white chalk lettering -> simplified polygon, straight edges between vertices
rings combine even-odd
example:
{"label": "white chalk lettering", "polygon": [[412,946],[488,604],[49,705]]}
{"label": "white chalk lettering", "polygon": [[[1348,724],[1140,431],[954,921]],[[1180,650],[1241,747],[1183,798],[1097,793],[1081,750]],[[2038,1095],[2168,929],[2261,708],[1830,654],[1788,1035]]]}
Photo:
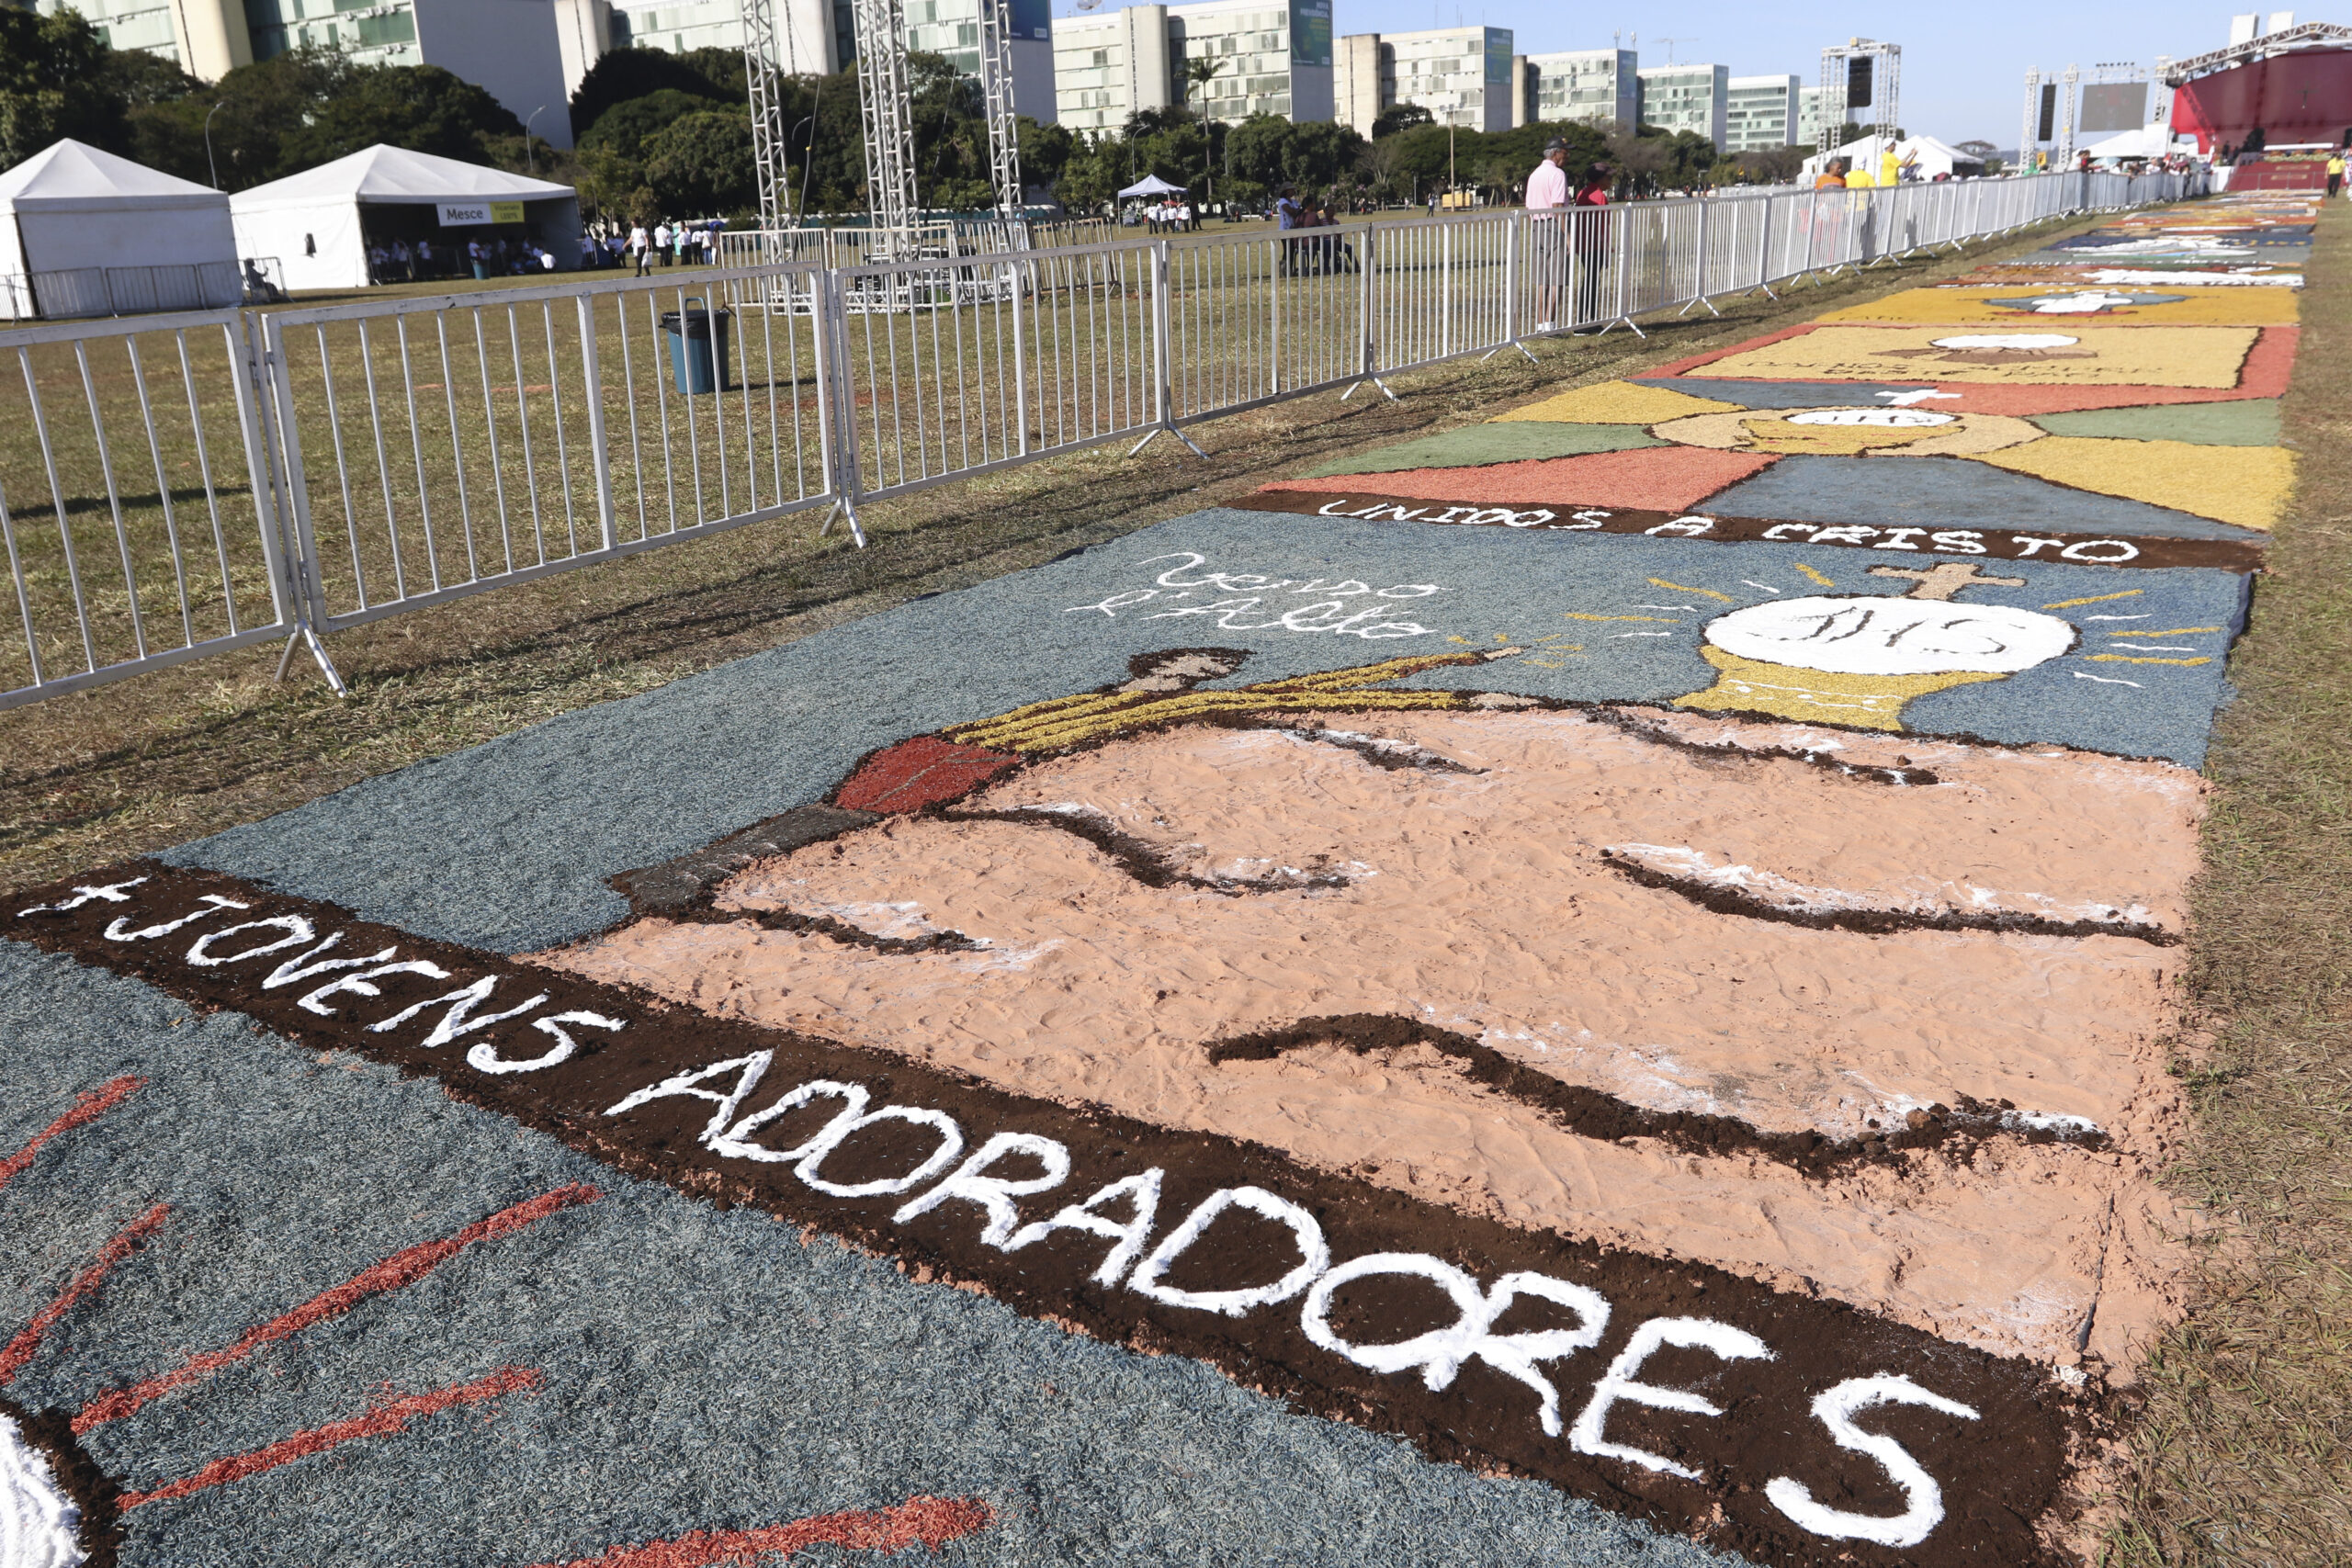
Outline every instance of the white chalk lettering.
{"label": "white chalk lettering", "polygon": [[[1255,1307],[1277,1303],[1303,1292],[1329,1264],[1329,1249],[1318,1223],[1301,1207],[1258,1187],[1219,1190],[1204,1201],[1140,1263],[1127,1282],[1129,1288],[1169,1304],[1240,1316]],[[1164,1284],[1163,1278],[1177,1258],[1195,1243],[1217,1216],[1235,1205],[1290,1226],[1302,1258],[1298,1265],[1270,1285],[1221,1291],[1189,1292]]]}
{"label": "white chalk lettering", "polygon": [[499,977],[487,975],[475,983],[442,996],[419,1001],[387,1019],[368,1026],[371,1032],[387,1032],[430,1008],[446,1003],[450,1005],[439,1022],[421,1043],[423,1048],[434,1048],[453,1042],[463,1035],[528,1012],[548,999],[545,993],[535,995],[515,1008],[476,1019],[470,1017],[474,1008],[487,1001]]}
{"label": "white chalk lettering", "polygon": [[1838,1447],[1874,1458],[1905,1495],[1905,1512],[1886,1517],[1863,1515],[1830,1508],[1815,1501],[1807,1488],[1787,1477],[1772,1479],[1764,1489],[1773,1506],[1809,1532],[1834,1539],[1858,1539],[1897,1549],[1913,1547],[1925,1540],[1945,1516],[1939,1485],[1893,1437],[1863,1431],[1853,1424],[1852,1416],[1868,1408],[1891,1404],[1924,1406],[1962,1419],[1979,1420],[1977,1410],[1934,1393],[1902,1376],[1885,1375],[1844,1381],[1815,1397],[1812,1412],[1830,1431]]}
{"label": "white chalk lettering", "polygon": [[[2134,558],[2141,553],[2137,547],[2120,539],[2096,539],[2078,541],[2065,547],[2061,552],[2063,558],[2094,564],[2116,564]],[[2091,554],[2092,550],[2110,553]]]}
{"label": "white chalk lettering", "polygon": [[94,900],[116,903],[126,903],[130,901],[124,890],[146,883],[150,877],[142,875],[117,884],[96,886],[76,886],[73,896],[53,905],[40,905],[18,911],[17,918],[21,919],[47,910],[63,912],[76,909]]}
{"label": "white chalk lettering", "polygon": [[[1450,1386],[1464,1361],[1476,1358],[1529,1385],[1541,1398],[1539,1420],[1547,1436],[1561,1435],[1557,1389],[1536,1370],[1538,1363],[1564,1358],[1600,1343],[1611,1312],[1606,1300],[1591,1290],[1533,1273],[1507,1274],[1490,1292],[1482,1292],[1468,1274],[1428,1255],[1387,1253],[1357,1258],[1319,1276],[1302,1307],[1302,1328],[1310,1341],[1371,1371],[1392,1373],[1420,1367],[1425,1385],[1435,1392]],[[1415,1275],[1437,1283],[1453,1302],[1460,1314],[1455,1324],[1393,1344],[1365,1346],[1344,1341],[1331,1328],[1327,1317],[1335,1292],[1354,1280],[1379,1274]],[[1489,1328],[1521,1294],[1547,1299],[1577,1314],[1579,1327],[1496,1336]]]}
{"label": "white chalk lettering", "polygon": [[343,932],[332,934],[310,951],[282,962],[260,983],[265,990],[277,988],[340,970],[364,967],[391,960],[397,948],[389,946],[374,954],[363,957],[312,961],[342,941]]}
{"label": "white chalk lettering", "polygon": [[217,895],[206,894],[198,897],[204,907],[177,919],[136,930],[128,929],[128,917],[119,917],[109,923],[104,932],[106,939],[116,942],[150,941],[175,931],[194,922],[230,909],[243,910],[250,908],[250,905]]}
{"label": "white chalk lettering", "polygon": [[[1156,1167],[1108,1184],[1077,1205],[1065,1207],[1050,1219],[1024,1226],[1005,1243],[1006,1251],[1016,1251],[1043,1239],[1057,1230],[1075,1230],[1118,1242],[1090,1278],[1106,1287],[1116,1283],[1146,1245],[1156,1220],[1164,1171]],[[1124,1224],[1106,1219],[1094,1212],[1099,1205],[1122,1198],[1133,1205],[1133,1217]]]}
{"label": "white chalk lettering", "polygon": [[2063,539],[2024,536],[2012,536],[2012,544],[2019,547],[2021,558],[2033,558],[2043,547],[2062,550],[2066,542]]}
{"label": "white chalk lettering", "polygon": [[1887,537],[1871,547],[1878,549],[1894,549],[1916,551],[1921,547],[1909,541],[1914,536],[1929,532],[1927,528],[1915,526],[1895,526],[1883,530]]}
{"label": "white chalk lettering", "polygon": [[[190,964],[201,968],[220,966],[313,941],[316,933],[311,922],[300,915],[284,915],[242,923],[199,936],[185,956]],[[248,948],[242,952],[214,956],[210,944],[240,932],[257,930],[277,930],[288,933],[281,939]]]}
{"label": "white chalk lettering", "polygon": [[1636,1381],[1644,1360],[1663,1347],[1708,1349],[1723,1359],[1775,1359],[1773,1353],[1757,1337],[1713,1320],[1681,1317],[1648,1320],[1639,1327],[1598,1383],[1570,1434],[1571,1448],[1581,1453],[1616,1458],[1653,1471],[1696,1482],[1701,1473],[1655,1452],[1607,1440],[1603,1431],[1610,1407],[1619,1401],[1711,1416],[1721,1416],[1721,1409],[1701,1396],[1684,1390],[1661,1388]]}
{"label": "white chalk lettering", "polygon": [[[795,1168],[795,1173],[806,1185],[831,1196],[848,1198],[896,1194],[907,1191],[935,1177],[960,1155],[965,1141],[959,1125],[944,1112],[925,1108],[887,1105],[874,1111],[845,1120],[840,1118],[810,1142],[816,1145]],[[933,1152],[906,1176],[847,1184],[834,1183],[816,1174],[823,1160],[849,1137],[865,1127],[897,1120],[934,1129],[941,1140]]]}
{"label": "white chalk lettering", "polygon": [[1948,530],[1933,532],[1930,543],[1935,550],[1946,553],[1981,555],[1988,553],[1982,540],[1982,534],[1973,530]]}
{"label": "white chalk lettering", "polygon": [[1881,530],[1871,526],[1849,525],[1822,527],[1815,532],[1810,542],[1815,544],[1838,543],[1863,545]]}
{"label": "white chalk lettering", "polygon": [[[1068,1146],[1051,1139],[1030,1134],[1001,1133],[993,1135],[937,1187],[903,1205],[893,1215],[894,1223],[906,1223],[952,1200],[978,1203],[989,1216],[980,1239],[992,1247],[1005,1250],[1021,1219],[1013,1199],[1052,1190],[1067,1179],[1071,1164]],[[1029,1156],[1044,1166],[1043,1175],[1013,1179],[983,1176],[982,1172],[998,1160],[1011,1155]]]}
{"label": "white chalk lettering", "polygon": [[1817,525],[1801,523],[1779,523],[1771,525],[1763,531],[1761,537],[1769,541],[1784,541],[1790,538],[1792,530],[1799,530],[1808,534],[1814,532]]}
{"label": "white chalk lettering", "polygon": [[[708,1145],[733,1116],[771,1065],[774,1053],[764,1050],[680,1074],[629,1095],[604,1113],[608,1116],[620,1115],[658,1099],[684,1096],[713,1101],[718,1107],[699,1136]],[[738,1074],[733,1089],[724,1093],[695,1086],[729,1073]]]}
{"label": "white chalk lettering", "polygon": [[563,1025],[582,1025],[618,1032],[626,1022],[588,1010],[571,1010],[534,1021],[530,1027],[550,1036],[556,1044],[539,1056],[512,1061],[499,1056],[493,1042],[484,1041],[469,1048],[466,1059],[469,1066],[484,1073],[502,1075],[540,1070],[560,1065],[576,1053],[578,1043]]}
{"label": "white chalk lettering", "polygon": [[334,1016],[336,1009],[322,1005],[325,998],[345,993],[370,998],[381,995],[380,988],[373,983],[377,979],[398,974],[413,974],[433,979],[451,978],[449,972],[428,960],[411,960],[379,964],[329,983],[297,998],[297,1007],[322,1016]]}
{"label": "white chalk lettering", "polygon": [[1697,516],[1686,516],[1673,519],[1652,526],[1644,531],[1646,536],[1672,535],[1682,536],[1697,536],[1712,531],[1714,520]]}
{"label": "white chalk lettering", "polygon": [[[814,1080],[799,1085],[770,1106],[747,1117],[723,1134],[705,1137],[705,1142],[719,1155],[771,1163],[796,1163],[807,1157],[831,1132],[861,1115],[869,1100],[868,1091],[859,1085],[831,1080]],[[845,1105],[817,1134],[790,1149],[778,1151],[750,1141],[751,1134],[765,1124],[822,1095],[838,1099]]]}

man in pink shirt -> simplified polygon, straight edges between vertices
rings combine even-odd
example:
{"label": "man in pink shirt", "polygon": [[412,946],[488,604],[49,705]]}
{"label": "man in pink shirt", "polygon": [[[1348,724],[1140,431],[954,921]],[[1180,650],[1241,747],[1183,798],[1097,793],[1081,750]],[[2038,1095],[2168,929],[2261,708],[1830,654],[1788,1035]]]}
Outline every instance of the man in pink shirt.
{"label": "man in pink shirt", "polygon": [[1566,249],[1561,214],[1570,204],[1570,184],[1565,170],[1568,151],[1566,141],[1555,137],[1545,146],[1542,160],[1527,180],[1525,206],[1534,217],[1531,220],[1532,248],[1537,288],[1536,333],[1555,331]]}

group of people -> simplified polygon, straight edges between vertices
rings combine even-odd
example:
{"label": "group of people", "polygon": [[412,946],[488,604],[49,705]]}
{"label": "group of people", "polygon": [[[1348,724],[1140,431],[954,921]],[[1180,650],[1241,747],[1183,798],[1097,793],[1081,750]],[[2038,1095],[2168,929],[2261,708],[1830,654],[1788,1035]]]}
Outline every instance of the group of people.
{"label": "group of people", "polygon": [[[1283,239],[1277,274],[1286,276],[1361,271],[1352,245],[1339,235],[1333,209],[1327,200],[1302,200],[1295,186],[1283,186],[1272,211]],[[1311,230],[1334,230],[1329,234],[1301,234]]]}
{"label": "group of people", "polygon": [[1198,210],[1188,197],[1182,198],[1170,197],[1157,203],[1147,204],[1141,209],[1142,220],[1153,232],[1169,231],[1194,231],[1200,228]]}
{"label": "group of people", "polygon": [[1879,155],[1874,175],[1867,156],[1859,164],[1843,156],[1831,159],[1815,179],[1815,188],[1866,188],[1894,186],[1921,179],[1917,151],[1898,156],[1895,143],[1890,141]]}
{"label": "group of people", "polygon": [[370,281],[379,284],[421,281],[469,275],[476,279],[512,276],[531,276],[557,270],[557,258],[526,237],[516,241],[495,235],[490,239],[471,238],[460,244],[447,239],[436,244],[428,237],[412,241],[402,238],[371,243],[368,254]]}
{"label": "group of people", "polygon": [[1570,292],[1574,322],[1595,323],[1599,315],[1600,274],[1608,238],[1602,220],[1572,220],[1572,209],[1608,207],[1611,172],[1605,164],[1590,163],[1572,180],[1566,170],[1570,148],[1564,139],[1553,138],[1525,185],[1525,204],[1532,216],[1532,259],[1536,289],[1536,332],[1557,330],[1564,288]]}
{"label": "group of people", "polygon": [[661,219],[650,226],[639,220],[625,226],[600,220],[581,235],[582,268],[633,267],[636,276],[647,276],[655,266],[714,265],[718,258],[718,235],[725,227],[723,220],[711,219],[691,223]]}

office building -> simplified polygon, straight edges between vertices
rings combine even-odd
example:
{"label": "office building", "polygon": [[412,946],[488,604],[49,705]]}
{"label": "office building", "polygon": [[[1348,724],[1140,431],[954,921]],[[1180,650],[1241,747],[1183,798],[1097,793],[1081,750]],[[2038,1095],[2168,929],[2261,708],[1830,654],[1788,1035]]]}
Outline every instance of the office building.
{"label": "office building", "polygon": [[1640,91],[1638,122],[1670,132],[1690,131],[1707,138],[1720,150],[1724,146],[1729,78],[1727,67],[1710,64],[1683,64],[1640,68],[1635,73]]}
{"label": "office building", "polygon": [[[681,52],[707,48],[741,51],[744,37],[740,0],[574,0],[578,3],[610,5],[609,45]],[[857,53],[849,0],[775,0],[778,67],[789,74],[828,74],[849,67]],[[1011,0],[1012,58],[1015,110],[1046,124],[1056,119],[1051,0]],[[967,77],[978,74],[979,0],[905,0],[906,41],[910,50],[941,54]]]}
{"label": "office building", "polygon": [[1797,126],[1793,144],[1817,150],[1844,142],[1843,131],[1847,117],[1846,94],[1842,85],[1835,87],[1801,86],[1798,93]]}
{"label": "office building", "polygon": [[1467,27],[1411,33],[1352,35],[1340,39],[1336,69],[1339,118],[1368,137],[1380,111],[1407,103],[1428,109],[1437,123],[1486,130],[1504,130],[1512,127],[1514,101],[1524,92],[1513,83],[1514,40],[1510,28]]}
{"label": "office building", "polygon": [[1633,130],[1639,113],[1638,56],[1631,50],[1601,50],[1521,56],[1526,107],[1515,123],[1577,121],[1607,130]]}
{"label": "office building", "polygon": [[438,65],[482,87],[550,144],[570,146],[567,86],[554,0],[382,0],[356,10],[345,0],[39,0],[39,10],[51,14],[69,8],[83,12],[113,48],[154,52],[203,80],[217,80],[235,67],[305,47],[334,48],[368,65]]}
{"label": "office building", "polygon": [[[1052,23],[1054,87],[1058,122],[1076,130],[1116,129],[1134,112],[1186,105],[1208,118],[1230,123],[1261,113],[1303,121],[1332,119],[1334,108],[1330,0],[1212,0],[1197,5],[1138,5],[1094,15],[1059,17]],[[1191,83],[1187,65],[1204,59],[1217,67],[1204,86]]]}
{"label": "office building", "polygon": [[1771,149],[1795,144],[1802,79],[1793,73],[1728,78],[1724,151],[1730,152]]}

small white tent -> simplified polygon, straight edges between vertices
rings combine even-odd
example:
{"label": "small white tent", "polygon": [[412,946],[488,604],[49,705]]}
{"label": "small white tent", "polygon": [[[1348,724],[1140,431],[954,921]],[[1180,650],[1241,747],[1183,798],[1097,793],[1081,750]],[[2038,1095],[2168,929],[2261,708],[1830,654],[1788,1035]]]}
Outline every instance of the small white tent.
{"label": "small white tent", "polygon": [[[1897,160],[1910,164],[1916,179],[1931,180],[1939,174],[1955,178],[1983,174],[1984,164],[1931,136],[1918,135],[1902,139],[1894,143]],[[1877,137],[1866,137],[1808,158],[1803,165],[1804,183],[1809,185],[1832,158],[1846,158],[1850,170],[1868,171],[1874,183],[1881,172],[1885,141]]]}
{"label": "small white tent", "polygon": [[196,309],[237,304],[242,293],[228,197],[219,191],[166,175],[75,141],[64,140],[0,175],[0,276],[13,280],[0,290],[0,314],[67,316],[146,310]]}
{"label": "small white tent", "polygon": [[1142,180],[1116,193],[1118,199],[1145,198],[1183,194],[1188,187],[1168,183],[1155,175],[1147,175]]}
{"label": "small white tent", "polygon": [[277,257],[291,289],[341,288],[368,286],[369,244],[397,239],[426,239],[442,255],[460,254],[469,239],[527,238],[556,256],[560,268],[577,265],[581,227],[573,187],[432,155],[379,144],[322,166],[236,194],[231,200],[238,244],[245,254]]}

